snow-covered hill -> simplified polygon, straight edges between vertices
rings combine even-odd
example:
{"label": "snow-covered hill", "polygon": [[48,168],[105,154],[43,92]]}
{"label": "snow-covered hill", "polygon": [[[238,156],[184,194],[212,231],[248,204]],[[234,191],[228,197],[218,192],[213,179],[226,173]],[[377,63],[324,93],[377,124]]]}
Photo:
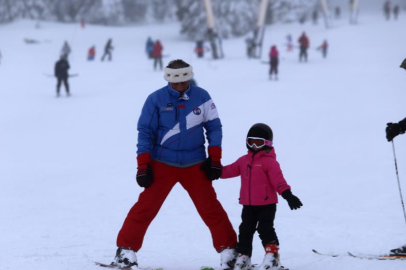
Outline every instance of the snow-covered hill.
{"label": "snow-covered hill", "polygon": [[[181,58],[193,65],[197,84],[208,90],[216,103],[224,127],[223,164],[229,164],[245,153],[245,137],[250,125],[263,121],[273,127],[275,149],[284,173],[294,192],[305,204],[299,211],[291,211],[282,197],[278,206],[276,228],[281,244],[281,259],[283,264],[293,270],[382,270],[399,270],[405,268],[405,261],[368,261],[345,257],[333,258],[321,257],[312,253],[312,247],[321,251],[344,253],[348,251],[379,254],[406,243],[406,230],[398,192],[391,144],[384,139],[386,122],[402,120],[406,116],[405,101],[406,72],[398,67],[406,55],[405,16],[396,21],[383,21],[382,15],[362,15],[357,26],[349,25],[346,19],[336,22],[333,30],[307,24],[276,25],[268,28],[265,37],[264,60],[271,44],[279,46],[281,57],[279,81],[268,81],[268,66],[246,58],[244,39],[225,40],[223,44],[226,56],[224,60],[197,59],[193,52],[194,45],[178,35],[179,25],[173,24],[121,28],[92,26],[81,29],[78,25],[43,23],[41,29],[34,29],[34,22],[22,21],[0,27],[0,47],[3,57],[0,67],[0,269],[39,269],[44,270],[99,269],[93,261],[110,262],[114,257],[116,236],[128,211],[142,190],[135,182],[137,133],[136,125],[143,103],[151,92],[165,85],[162,72],[154,71],[144,52],[144,44],[148,35],[163,42],[166,63],[171,59]],[[219,256],[212,247],[209,231],[202,222],[186,192],[179,185],[175,187],[147,232],[143,248],[138,254],[140,266],[162,266],[167,270],[192,270],[204,265],[218,266]],[[43,74],[51,74],[64,39],[72,45],[71,72],[80,74],[71,80],[72,98],[55,98],[55,80]],[[238,203],[239,182],[238,178],[215,181],[216,191],[236,230],[239,226],[241,207]],[[297,50],[290,54],[284,49],[285,36],[290,33],[296,39],[303,30],[310,36],[311,47],[309,64],[299,63]],[[96,45],[98,60],[107,38],[113,38],[114,62],[87,62],[85,56],[90,45]],[[406,135],[395,139],[401,183],[406,190]],[[324,60],[315,48],[325,39],[329,40],[330,48],[328,58]],[[264,254],[259,240],[255,235],[253,261],[260,262]],[[28,45],[23,42],[24,38],[38,39],[40,44]]]}

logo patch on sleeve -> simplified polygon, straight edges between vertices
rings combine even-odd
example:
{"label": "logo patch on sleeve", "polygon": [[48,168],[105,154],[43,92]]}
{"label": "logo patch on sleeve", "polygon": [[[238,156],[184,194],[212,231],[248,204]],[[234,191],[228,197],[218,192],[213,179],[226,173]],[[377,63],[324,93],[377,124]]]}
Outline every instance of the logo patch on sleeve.
{"label": "logo patch on sleeve", "polygon": [[201,109],[197,107],[193,109],[193,113],[196,115],[200,115],[201,113]]}

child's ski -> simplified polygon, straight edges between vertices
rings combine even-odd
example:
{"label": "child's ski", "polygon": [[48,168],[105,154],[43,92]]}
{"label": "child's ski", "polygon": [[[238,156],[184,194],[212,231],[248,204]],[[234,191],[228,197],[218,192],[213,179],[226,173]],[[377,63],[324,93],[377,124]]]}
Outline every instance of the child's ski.
{"label": "child's ski", "polygon": [[324,253],[321,253],[316,250],[313,249],[312,251],[316,254],[324,256],[334,257],[345,256],[349,256],[355,258],[373,260],[406,260],[406,256],[401,256],[383,255],[363,254],[356,254],[349,252],[347,252],[347,254]]}
{"label": "child's ski", "polygon": [[340,254],[328,253],[321,253],[314,249],[312,249],[313,252],[319,255],[333,257],[338,257],[339,255]]}
{"label": "child's ski", "polygon": [[[250,266],[249,266],[247,270],[256,270],[260,267],[259,266],[258,264],[254,264]],[[216,270],[216,269],[211,267],[205,266],[204,266],[199,269],[201,270]],[[288,270],[290,269],[284,268],[283,266],[278,269],[279,270]]]}
{"label": "child's ski", "polygon": [[101,263],[99,262],[95,262],[95,264],[101,266],[101,267],[105,267],[114,269],[129,270],[164,270],[161,268],[156,268],[154,269],[149,267],[145,268],[141,268],[136,266],[134,266],[131,268],[126,268],[113,265]]}

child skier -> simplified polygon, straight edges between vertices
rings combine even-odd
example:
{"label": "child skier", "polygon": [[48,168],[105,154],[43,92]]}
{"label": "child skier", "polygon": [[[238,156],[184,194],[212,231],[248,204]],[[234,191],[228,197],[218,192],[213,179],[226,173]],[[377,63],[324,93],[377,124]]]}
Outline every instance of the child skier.
{"label": "child skier", "polygon": [[269,79],[272,80],[272,74],[275,74],[275,79],[278,80],[278,71],[279,57],[279,53],[275,45],[273,45],[270,50],[269,56],[270,58],[270,64]]}
{"label": "child skier", "polygon": [[327,40],[324,40],[322,44],[318,47],[317,46],[317,50],[321,51],[324,59],[325,58],[327,57],[328,44]]}
{"label": "child skier", "polygon": [[95,59],[96,51],[94,44],[93,46],[89,48],[88,52],[88,56],[87,57],[88,61],[93,61]]}
{"label": "child skier", "polygon": [[281,194],[284,199],[286,199],[291,209],[295,210],[301,207],[302,203],[297,197],[292,194],[291,189],[284,178],[278,162],[276,160],[276,155],[272,145],[273,133],[270,127],[265,124],[259,123],[252,126],[247,134],[246,143],[249,153],[241,157],[233,164],[223,167],[221,179],[241,176],[240,204],[243,204],[242,217],[242,222],[239,228],[239,241],[237,249],[238,255],[234,270],[244,270],[249,269],[251,262],[253,234],[257,231],[265,249],[265,257],[258,270],[273,269],[279,269],[281,266],[279,259],[279,242],[274,227],[274,221],[276,210],[276,205],[278,201],[277,193]]}
{"label": "child skier", "polygon": [[293,51],[293,40],[291,35],[289,35],[291,34],[287,35],[286,40],[287,38],[287,45],[286,43],[287,47],[287,51],[289,52]]}

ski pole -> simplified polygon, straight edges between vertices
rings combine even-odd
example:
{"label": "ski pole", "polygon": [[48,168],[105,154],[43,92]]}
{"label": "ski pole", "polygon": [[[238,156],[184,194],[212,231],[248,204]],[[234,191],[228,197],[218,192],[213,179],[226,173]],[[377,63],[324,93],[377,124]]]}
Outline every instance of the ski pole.
{"label": "ski pole", "polygon": [[406,224],[406,213],[403,199],[401,187],[399,178],[398,169],[397,163],[395,150],[393,138],[392,141],[392,146],[394,155],[395,167],[397,178],[398,186],[400,194],[401,202],[403,210],[405,221]]}

